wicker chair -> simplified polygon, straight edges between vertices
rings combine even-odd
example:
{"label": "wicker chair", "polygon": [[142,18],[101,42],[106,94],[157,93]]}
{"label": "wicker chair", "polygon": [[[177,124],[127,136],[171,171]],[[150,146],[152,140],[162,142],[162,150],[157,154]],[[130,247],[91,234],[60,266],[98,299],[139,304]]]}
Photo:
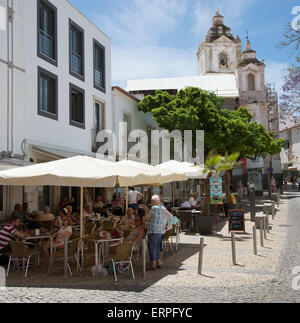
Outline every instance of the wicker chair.
{"label": "wicker chair", "polygon": [[112,262],[115,280],[115,282],[118,282],[115,266],[116,263],[125,264],[129,264],[128,270],[130,273],[130,268],[131,270],[133,279],[135,280],[135,276],[133,266],[133,254],[136,243],[126,242],[122,242],[124,243],[120,243],[117,247],[117,251],[115,255],[108,255],[103,257],[104,261],[107,260]]}
{"label": "wicker chair", "polygon": [[[76,259],[77,269],[78,270],[82,271],[79,261],[79,249],[80,239],[76,239],[74,240],[68,241],[68,254],[67,258],[68,264],[67,264],[70,275],[72,276],[72,272],[69,263],[72,259]],[[53,272],[54,261],[57,259],[65,261],[64,260],[64,249],[58,249],[54,248],[50,262],[49,266],[48,273]]]}
{"label": "wicker chair", "polygon": [[93,222],[86,222],[84,226],[84,230],[86,236],[87,235],[93,234],[96,228],[96,224]]}
{"label": "wicker chair", "polygon": [[25,278],[27,278],[28,271],[30,260],[33,257],[38,257],[38,248],[31,244],[30,243],[22,242],[11,241],[10,243],[11,251],[8,255],[9,257],[9,262],[6,276],[8,277],[10,269],[11,263],[11,261],[18,261],[19,259],[23,259],[23,260],[27,259],[25,274]]}
{"label": "wicker chair", "polygon": [[41,221],[40,224],[41,224],[41,228],[43,228],[49,231],[51,231],[53,227],[53,221]]}
{"label": "wicker chair", "polygon": [[175,254],[172,244],[170,242],[171,237],[175,232],[174,226],[173,228],[165,233],[163,237],[163,241],[166,251],[168,251],[168,247],[167,246],[169,245],[171,250],[173,253],[174,254]]}
{"label": "wicker chair", "polygon": [[118,220],[113,218],[114,219],[107,219],[103,220],[102,224],[102,228],[101,229],[110,233],[111,233],[117,229],[118,225],[119,219]]}

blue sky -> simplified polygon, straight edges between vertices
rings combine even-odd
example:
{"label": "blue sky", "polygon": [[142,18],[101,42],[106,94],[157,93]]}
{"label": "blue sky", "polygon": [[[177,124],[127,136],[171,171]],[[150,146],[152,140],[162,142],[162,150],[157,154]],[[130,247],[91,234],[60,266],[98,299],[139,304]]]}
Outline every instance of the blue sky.
{"label": "blue sky", "polygon": [[220,9],[221,13],[225,18],[224,23],[231,28],[234,35],[239,35],[245,48],[246,33],[248,29],[252,48],[256,50],[259,59],[265,59],[267,65],[266,79],[276,84],[279,90],[284,71],[294,60],[290,49],[282,49],[278,48],[283,32],[283,26],[291,22],[294,17],[292,13],[293,7],[300,6],[300,0],[162,0],[70,0],[75,6],[109,36],[112,42],[112,75],[113,85],[126,86],[126,80],[133,79],[185,76],[197,75],[196,53],[200,42],[204,40],[207,32],[211,25],[211,21],[216,9]]}

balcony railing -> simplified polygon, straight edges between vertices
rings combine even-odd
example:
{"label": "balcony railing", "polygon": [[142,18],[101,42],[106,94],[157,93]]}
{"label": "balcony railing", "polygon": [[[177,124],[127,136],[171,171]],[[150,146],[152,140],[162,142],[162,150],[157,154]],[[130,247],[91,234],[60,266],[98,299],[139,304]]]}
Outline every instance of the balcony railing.
{"label": "balcony railing", "polygon": [[83,74],[82,67],[82,56],[78,54],[75,52],[71,52],[71,68],[72,72],[74,72],[79,75],[81,75]]}
{"label": "balcony railing", "polygon": [[102,70],[96,69],[94,71],[94,81],[96,86],[100,88],[104,88],[104,72]]}
{"label": "balcony railing", "polygon": [[42,30],[40,30],[40,52],[45,55],[53,59],[54,53],[54,45],[53,47],[54,40],[52,36],[46,33]]}

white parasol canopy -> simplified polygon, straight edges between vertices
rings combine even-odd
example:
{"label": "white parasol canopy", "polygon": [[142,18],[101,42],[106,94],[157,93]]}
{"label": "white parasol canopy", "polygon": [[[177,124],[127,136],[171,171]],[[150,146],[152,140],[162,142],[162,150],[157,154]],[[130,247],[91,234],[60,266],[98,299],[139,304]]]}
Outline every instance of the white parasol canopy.
{"label": "white parasol canopy", "polygon": [[157,176],[157,179],[155,183],[144,183],[149,185],[154,184],[161,185],[172,182],[187,181],[188,179],[186,175],[182,172],[167,169],[162,167],[154,166],[130,160],[123,160],[117,163],[117,164],[121,166],[132,168],[142,171],[145,174],[151,174]]}
{"label": "white parasol canopy", "polygon": [[177,172],[184,174],[188,179],[206,179],[207,177],[204,173],[203,175],[204,166],[196,166],[191,163],[184,162],[180,162],[173,160],[168,161],[168,162],[161,164],[157,166],[156,167],[165,169],[170,171]]}
{"label": "white parasol canopy", "polygon": [[84,156],[78,156],[76,157],[24,167],[0,172],[0,185],[15,186],[62,186],[85,187],[115,187],[117,183],[121,187],[156,183],[160,178],[160,173],[147,172],[136,167],[128,167],[130,166]]}

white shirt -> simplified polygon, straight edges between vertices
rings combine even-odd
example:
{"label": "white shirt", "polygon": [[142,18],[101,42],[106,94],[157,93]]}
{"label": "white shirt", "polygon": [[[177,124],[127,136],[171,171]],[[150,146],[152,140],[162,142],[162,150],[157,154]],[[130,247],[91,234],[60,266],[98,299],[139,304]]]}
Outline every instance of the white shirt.
{"label": "white shirt", "polygon": [[68,227],[62,227],[58,232],[58,234],[56,240],[57,243],[64,244],[64,237],[67,236],[67,237],[71,236],[72,232],[72,227],[70,226],[66,226]]}
{"label": "white shirt", "polygon": [[138,193],[135,191],[129,191],[128,194],[128,203],[131,204],[135,204],[137,203],[137,199]]}
{"label": "white shirt", "polygon": [[196,205],[197,205],[195,200],[194,197],[191,197],[189,201],[188,201],[192,207],[196,207]]}
{"label": "white shirt", "polygon": [[163,227],[165,231],[165,232],[171,230],[173,226],[173,216],[165,207],[161,205],[163,220]]}
{"label": "white shirt", "polygon": [[190,202],[187,201],[185,202],[181,205],[181,208],[188,208],[186,209],[191,208],[191,206]]}

